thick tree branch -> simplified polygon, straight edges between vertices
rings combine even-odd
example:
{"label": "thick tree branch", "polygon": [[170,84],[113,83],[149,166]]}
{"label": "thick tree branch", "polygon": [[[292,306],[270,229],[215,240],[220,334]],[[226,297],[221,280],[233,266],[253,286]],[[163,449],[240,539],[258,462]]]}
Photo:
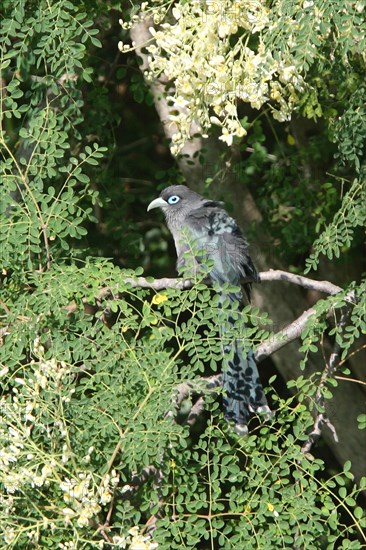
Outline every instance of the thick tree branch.
{"label": "thick tree branch", "polygon": [[[258,347],[255,353],[255,358],[258,363],[268,357],[281,348],[300,337],[308,322],[311,317],[316,314],[316,308],[311,308],[307,310],[295,320],[286,327],[274,335],[271,339],[264,342]],[[354,291],[350,291],[345,297],[345,301],[349,303],[353,302],[355,299]],[[333,315],[333,308],[329,308],[327,315],[328,317]],[[320,283],[327,285],[336,286],[322,280]]]}
{"label": "thick tree branch", "polygon": [[280,270],[274,270],[270,270],[265,272],[260,272],[260,277],[261,281],[285,281],[302,287],[311,290],[315,290],[319,292],[323,292],[331,295],[336,294],[342,290],[342,288],[328,281],[319,281],[295,274]]}
{"label": "thick tree branch", "polygon": [[[257,349],[255,355],[257,361],[260,362],[289,343],[299,338],[308,321],[316,312],[314,308],[310,308],[302,313],[297,319],[293,321],[286,327],[277,333],[269,340],[262,343]],[[319,281],[280,270],[268,270],[260,273],[260,278],[262,282],[277,281],[283,281],[291,283],[310,289],[334,295],[342,291],[342,288],[328,281]],[[129,277],[122,280],[124,285],[128,284],[133,288],[148,288],[156,291],[160,291],[169,288],[185,290],[191,288],[193,284],[192,280],[177,278],[164,278],[152,280],[142,277],[133,278]],[[118,287],[113,288],[109,287],[104,287],[99,293],[96,298],[96,303],[100,305],[101,301],[106,298],[119,296],[120,290]],[[69,315],[78,309],[77,303],[73,302],[67,306]],[[85,310],[90,313],[95,313],[95,306],[85,302],[84,305]],[[348,297],[350,301],[353,297],[353,293],[351,292]]]}
{"label": "thick tree branch", "polygon": [[310,308],[303,313],[302,315],[292,322],[286,327],[278,332],[270,339],[263,342],[257,349],[255,353],[255,358],[258,363],[262,361],[289,343],[299,338],[307,323],[311,317],[315,314],[315,308]]}
{"label": "thick tree branch", "polygon": [[209,391],[214,393],[217,387],[218,388],[222,386],[222,374],[218,374],[207,377],[202,377],[197,380],[180,383],[177,387],[173,398],[172,409],[166,413],[166,417],[170,417],[175,419],[177,411],[178,411],[183,401],[193,395],[197,395],[200,397],[192,407],[189,413],[186,421],[188,425],[193,425],[198,417],[204,409],[205,404],[203,395]]}
{"label": "thick tree branch", "polygon": [[[170,118],[171,110],[166,99],[167,91],[171,85],[163,74],[159,77],[147,82],[154,97],[155,105],[158,114],[166,136],[171,140],[173,135],[177,133],[177,128]],[[149,68],[149,61],[148,54],[144,47],[151,42],[153,38],[149,30],[153,25],[153,21],[148,18],[144,18],[133,25],[130,32],[130,35],[137,53],[141,60],[140,70],[145,76]],[[191,170],[196,158],[202,147],[202,139],[198,134],[198,126],[192,125],[190,131],[192,135],[198,136],[187,141],[181,151],[181,160],[182,164],[181,168]]]}
{"label": "thick tree branch", "polygon": [[[260,279],[262,282],[273,281],[285,281],[306,288],[333,295],[341,291],[342,288],[328,281],[320,281],[309,278],[281,270],[271,270],[259,272]],[[186,289],[191,287],[193,283],[188,279],[185,280],[180,278],[166,278],[150,280],[143,277],[137,277],[135,278],[128,278],[124,279],[124,283],[127,283],[133,287],[150,288],[156,290],[160,290],[168,288]],[[101,298],[108,294],[108,289],[106,288],[102,290]]]}

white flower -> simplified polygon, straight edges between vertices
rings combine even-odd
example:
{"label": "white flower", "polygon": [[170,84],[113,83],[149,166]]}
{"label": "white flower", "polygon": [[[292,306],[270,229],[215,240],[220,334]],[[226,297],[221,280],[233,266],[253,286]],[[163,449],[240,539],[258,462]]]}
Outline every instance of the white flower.
{"label": "white flower", "polygon": [[284,82],[286,83],[292,80],[293,77],[296,70],[295,66],[293,65],[286,67],[280,71],[280,79]]}
{"label": "white flower", "polygon": [[113,469],[111,472],[111,477],[110,481],[112,486],[114,486],[118,485],[120,478],[119,474]]}
{"label": "white flower", "polygon": [[158,547],[158,543],[152,542],[150,541],[148,537],[144,537],[140,535],[137,536],[137,537],[132,540],[129,549],[132,550],[154,550]]}
{"label": "white flower", "polygon": [[224,142],[229,146],[231,146],[233,142],[233,134],[228,132],[227,128],[223,127],[222,130],[222,134],[223,135],[219,136],[219,140],[220,140]]}
{"label": "white flower", "polygon": [[128,532],[131,536],[137,536],[139,532],[139,527],[137,526],[135,526],[131,528],[130,529]]}
{"label": "white flower", "polygon": [[212,57],[210,61],[210,65],[214,67],[216,67],[220,65],[224,65],[225,63],[225,57],[221,55],[217,55],[213,57]]}
{"label": "white flower", "polygon": [[67,463],[70,457],[70,453],[67,444],[64,444],[63,447],[62,451],[62,455],[61,459],[63,463]]}
{"label": "white flower", "polygon": [[132,550],[148,550],[148,546],[144,539],[142,537],[138,536],[131,542],[129,549]]}
{"label": "white flower", "polygon": [[231,116],[237,116],[237,110],[236,106],[232,103],[228,102],[229,103],[226,103],[224,108],[227,113]]}
{"label": "white flower", "polygon": [[236,136],[239,137],[244,137],[247,133],[243,126],[239,124],[236,131]]}
{"label": "white flower", "polygon": [[63,516],[64,514],[65,523],[70,523],[71,518],[76,515],[75,511],[70,508],[65,508],[62,510]]}
{"label": "white flower", "polygon": [[16,456],[10,453],[5,451],[4,449],[0,449],[0,467],[3,466],[9,466],[11,462],[16,462],[17,460]]}
{"label": "white flower", "polygon": [[180,19],[182,14],[180,9],[178,8],[180,7],[174,6],[172,10],[172,14],[175,19],[178,20]]}
{"label": "white flower", "polygon": [[68,541],[64,543],[59,543],[59,548],[63,550],[76,550],[77,548],[76,542],[72,541]]}
{"label": "white flower", "polygon": [[30,540],[31,545],[36,547],[38,546],[39,538],[39,532],[36,531],[38,530],[27,531],[27,536]]}
{"label": "white flower", "polygon": [[101,508],[98,504],[95,499],[85,499],[83,502],[83,507],[80,512],[79,516],[77,520],[77,524],[81,527],[87,526],[89,523],[89,521],[92,517],[100,512]]}
{"label": "white flower", "polygon": [[90,517],[88,512],[85,510],[83,510],[77,520],[77,523],[79,527],[84,527],[88,526]]}
{"label": "white flower", "polygon": [[16,533],[13,527],[6,527],[5,530],[4,535],[4,539],[7,544],[11,544],[16,538]]}
{"label": "white flower", "polygon": [[47,477],[53,473],[53,470],[51,465],[49,464],[45,464],[42,469],[42,476],[46,478]]}
{"label": "white flower", "polygon": [[107,490],[104,490],[100,496],[100,502],[103,506],[104,505],[108,503],[111,502],[112,498],[112,494]]}
{"label": "white flower", "polygon": [[220,22],[218,26],[218,33],[220,37],[221,38],[225,38],[224,37],[234,33],[237,32],[237,25],[233,25],[232,23],[228,22]]}
{"label": "white flower", "polygon": [[44,482],[44,478],[41,476],[34,476],[31,482],[32,487],[37,486],[37,487],[41,487],[42,486]]}
{"label": "white flower", "polygon": [[127,541],[125,537],[117,536],[113,536],[112,540],[114,545],[115,545],[120,548],[126,548],[127,545]]}
{"label": "white flower", "polygon": [[215,116],[211,116],[210,118],[210,122],[217,125],[222,126],[222,122],[216,117]]}
{"label": "white flower", "polygon": [[172,98],[174,105],[178,110],[187,106],[188,104],[189,106],[189,101],[188,101],[181,96],[179,96],[175,98]]}
{"label": "white flower", "polygon": [[129,492],[133,490],[133,487],[129,485],[125,484],[127,485],[124,485],[121,489],[121,493],[123,494],[127,492]]}

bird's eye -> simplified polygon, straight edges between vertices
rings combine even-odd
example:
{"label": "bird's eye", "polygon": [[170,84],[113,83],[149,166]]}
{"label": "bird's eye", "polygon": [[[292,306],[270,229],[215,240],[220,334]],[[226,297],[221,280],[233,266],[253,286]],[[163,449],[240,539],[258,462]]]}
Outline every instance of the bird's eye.
{"label": "bird's eye", "polygon": [[180,197],[176,195],[173,195],[168,198],[167,202],[171,205],[178,203],[180,201]]}

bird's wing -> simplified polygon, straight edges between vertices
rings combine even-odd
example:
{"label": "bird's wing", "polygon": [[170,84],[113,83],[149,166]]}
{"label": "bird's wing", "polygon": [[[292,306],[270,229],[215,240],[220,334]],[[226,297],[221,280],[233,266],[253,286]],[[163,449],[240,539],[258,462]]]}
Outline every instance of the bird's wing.
{"label": "bird's wing", "polygon": [[245,238],[239,227],[233,218],[224,210],[211,203],[202,207],[192,211],[185,219],[185,224],[189,230],[193,239],[197,241],[198,248],[202,250],[202,256],[212,260],[214,264],[211,274],[212,278],[221,282],[228,282],[234,284],[239,284],[242,278],[247,282],[253,282],[258,281],[258,274],[248,253],[248,246]]}

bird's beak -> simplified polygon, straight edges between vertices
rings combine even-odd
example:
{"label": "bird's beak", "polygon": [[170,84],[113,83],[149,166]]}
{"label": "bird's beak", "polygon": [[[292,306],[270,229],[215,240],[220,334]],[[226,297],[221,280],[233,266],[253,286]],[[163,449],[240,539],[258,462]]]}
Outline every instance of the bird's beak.
{"label": "bird's beak", "polygon": [[148,211],[149,211],[155,208],[167,206],[168,204],[165,200],[160,197],[159,197],[155,199],[148,205],[147,210]]}

